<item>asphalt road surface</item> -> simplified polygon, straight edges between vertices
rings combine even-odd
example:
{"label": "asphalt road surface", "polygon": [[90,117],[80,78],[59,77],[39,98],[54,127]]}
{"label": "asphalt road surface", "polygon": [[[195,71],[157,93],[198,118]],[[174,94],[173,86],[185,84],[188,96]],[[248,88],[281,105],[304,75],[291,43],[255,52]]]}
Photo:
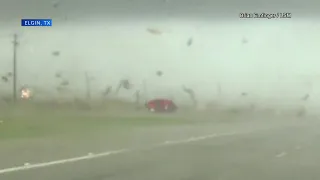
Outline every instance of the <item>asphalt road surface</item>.
{"label": "asphalt road surface", "polygon": [[303,120],[286,126],[282,125],[274,125],[270,128],[263,129],[255,128],[249,131],[238,132],[224,136],[219,136],[169,145],[156,147],[148,149],[142,149],[93,159],[63,164],[8,173],[0,174],[0,179],[11,180],[58,180],[158,180],[258,180],[309,180],[320,179],[319,167],[320,137],[319,130],[320,124],[315,121]]}

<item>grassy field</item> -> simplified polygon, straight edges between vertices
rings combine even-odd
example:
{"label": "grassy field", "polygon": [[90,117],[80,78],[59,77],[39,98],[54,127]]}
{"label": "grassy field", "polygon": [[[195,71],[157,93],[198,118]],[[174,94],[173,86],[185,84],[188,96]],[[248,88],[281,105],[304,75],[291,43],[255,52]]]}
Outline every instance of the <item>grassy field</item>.
{"label": "grassy field", "polygon": [[[247,108],[243,109],[228,109],[219,111],[210,110],[210,112],[197,112],[190,110],[181,110],[177,113],[171,114],[155,114],[147,112],[142,106],[138,111],[135,104],[116,100],[112,100],[107,102],[93,102],[89,103],[76,100],[73,102],[59,102],[55,101],[45,102],[21,102],[16,106],[0,104],[0,140],[20,139],[52,137],[67,137],[69,136],[74,138],[88,136],[92,133],[102,132],[109,133],[119,133],[129,131],[136,128],[186,125],[192,123],[197,123],[205,121],[228,122],[233,122],[235,118],[239,121],[238,117],[247,115],[252,116],[253,111]],[[271,113],[264,113],[265,116]],[[261,112],[257,115],[261,116]]]}
{"label": "grassy field", "polygon": [[218,111],[211,110],[198,112],[193,110],[180,109],[177,113],[171,114],[153,114],[148,112],[144,109],[137,110],[134,104],[124,103],[120,102],[100,104],[70,103],[55,103],[23,103],[15,106],[7,105],[0,105],[0,160],[0,168],[11,167],[11,166],[20,165],[24,162],[42,162],[84,155],[89,152],[99,152],[137,146],[138,147],[173,139],[186,138],[198,134],[200,135],[208,133],[231,130],[237,127],[250,127],[250,121],[263,120],[272,120],[265,115],[259,113],[256,115],[248,109],[240,110],[229,109]]}
{"label": "grassy field", "polygon": [[26,103],[15,106],[1,106],[0,115],[0,160],[0,168],[17,165],[26,162],[38,162],[75,156],[92,151],[93,152],[104,151],[110,149],[117,149],[133,145],[138,145],[157,140],[160,136],[156,137],[153,133],[153,129],[164,129],[174,127],[179,127],[193,122],[183,117],[169,115],[151,114],[143,110],[137,111],[134,106],[128,105],[121,106],[118,104],[114,106],[109,104],[99,107],[95,105],[88,109],[78,105],[70,104],[24,104]]}
{"label": "grassy field", "polygon": [[123,111],[122,113],[95,111],[84,111],[72,109],[55,110],[21,109],[16,109],[6,112],[1,116],[0,123],[0,140],[9,139],[45,137],[56,136],[80,136],[87,135],[94,132],[101,131],[111,132],[126,131],[129,129],[139,127],[166,126],[190,123],[186,118],[167,115],[154,115],[147,112],[133,112]]}

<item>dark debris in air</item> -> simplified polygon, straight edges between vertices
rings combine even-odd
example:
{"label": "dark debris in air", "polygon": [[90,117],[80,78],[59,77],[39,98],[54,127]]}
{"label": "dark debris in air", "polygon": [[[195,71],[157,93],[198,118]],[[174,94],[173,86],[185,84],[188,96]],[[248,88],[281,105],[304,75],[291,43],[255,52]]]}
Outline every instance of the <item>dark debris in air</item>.
{"label": "dark debris in air", "polygon": [[7,72],[6,75],[1,76],[1,78],[2,82],[6,83],[10,81],[10,78],[12,78],[13,74],[12,72]]}
{"label": "dark debris in air", "polygon": [[60,1],[53,1],[52,3],[52,7],[57,8],[60,6]]}
{"label": "dark debris in air", "polygon": [[304,95],[302,99],[303,101],[307,101],[309,99],[310,95],[309,94],[305,94],[307,95]]}
{"label": "dark debris in air", "polygon": [[243,43],[241,44],[247,44],[248,43],[248,39],[244,37],[243,37],[241,42]]}
{"label": "dark debris in air", "polygon": [[156,72],[157,76],[162,76],[163,74],[163,72],[159,70],[159,71]]}
{"label": "dark debris in air", "polygon": [[248,96],[248,93],[244,92],[243,92],[242,91],[241,96],[245,96],[243,97]]}
{"label": "dark debris in air", "polygon": [[194,38],[190,37],[187,42],[187,46],[191,46],[193,43],[193,39]]}
{"label": "dark debris in air", "polygon": [[62,77],[62,73],[61,72],[57,72],[55,75],[56,78],[61,78]]}
{"label": "dark debris in air", "polygon": [[69,81],[68,80],[64,80],[59,84],[62,86],[68,86],[69,85]]}
{"label": "dark debris in air", "polygon": [[60,51],[53,51],[52,54],[54,56],[59,56],[60,55]]}
{"label": "dark debris in air", "polygon": [[103,93],[104,98],[105,97],[109,95],[112,91],[112,86],[108,85]]}
{"label": "dark debris in air", "polygon": [[154,28],[148,28],[146,29],[147,31],[148,32],[154,35],[161,35],[162,33],[163,32],[158,29]]}
{"label": "dark debris in air", "polygon": [[1,78],[3,82],[8,82],[9,79],[7,78],[9,77],[3,76]]}

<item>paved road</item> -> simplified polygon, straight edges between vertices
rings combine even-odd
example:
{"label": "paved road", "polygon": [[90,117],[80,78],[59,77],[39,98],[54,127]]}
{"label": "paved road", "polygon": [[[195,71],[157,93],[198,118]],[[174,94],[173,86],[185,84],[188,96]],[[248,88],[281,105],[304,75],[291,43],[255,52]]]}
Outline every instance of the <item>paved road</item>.
{"label": "paved road", "polygon": [[19,171],[0,175],[0,179],[13,180],[27,179],[38,180],[108,180],[139,180],[143,179],[162,180],[206,180],[270,180],[308,180],[320,179],[318,155],[320,151],[320,143],[319,124],[314,122],[309,122],[305,121],[291,126],[282,126],[276,127],[266,130],[258,130],[247,133],[228,136],[223,136],[197,141],[167,146],[146,150],[142,150],[109,156],[101,158],[35,169],[24,171]]}

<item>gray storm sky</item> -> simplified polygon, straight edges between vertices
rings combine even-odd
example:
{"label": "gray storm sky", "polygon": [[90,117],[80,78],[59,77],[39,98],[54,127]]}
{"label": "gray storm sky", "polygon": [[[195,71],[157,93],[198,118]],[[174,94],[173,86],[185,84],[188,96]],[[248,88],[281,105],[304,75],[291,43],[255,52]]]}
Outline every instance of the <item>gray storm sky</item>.
{"label": "gray storm sky", "polygon": [[[0,5],[0,16],[2,20],[6,20],[25,17],[32,17],[36,18],[41,17],[50,17],[55,18],[68,16],[71,17],[101,16],[140,18],[156,18],[165,17],[163,18],[177,17],[186,19],[193,18],[214,18],[219,19],[224,18],[237,19],[237,14],[240,12],[248,12],[252,11],[259,12],[289,12],[293,13],[295,18],[302,17],[316,17],[316,15],[320,6],[320,1],[310,0],[303,1],[299,0],[229,0],[223,0],[219,1],[215,0],[1,0]],[[54,8],[53,4],[57,4],[56,8]]]}
{"label": "gray storm sky", "polygon": [[[171,0],[165,1],[117,0],[112,1],[100,0],[70,0],[62,1],[55,9],[51,4],[55,1],[36,0],[1,0],[0,5],[0,23],[1,27],[0,42],[2,49],[0,70],[4,72],[11,68],[12,50],[12,33],[17,32],[20,38],[19,57],[19,80],[21,84],[31,84],[49,89],[55,86],[55,80],[53,74],[58,71],[64,71],[73,82],[72,87],[80,96],[84,91],[84,72],[88,71],[97,77],[93,85],[97,91],[101,91],[106,84],[115,85],[120,78],[129,77],[136,84],[135,89],[142,89],[141,83],[144,78],[149,82],[149,92],[155,96],[174,96],[183,98],[180,92],[180,85],[185,84],[194,88],[203,100],[215,98],[217,94],[217,84],[221,84],[226,97],[237,97],[241,92],[246,91],[258,98],[276,97],[280,96],[294,99],[299,96],[314,90],[317,86],[317,80],[320,76],[318,62],[320,42],[320,26],[314,9],[320,5],[317,1],[309,2],[292,1],[286,3],[282,1],[227,1],[221,2],[209,1]],[[259,20],[255,19],[239,19],[239,12],[292,12],[292,19]],[[53,18],[54,26],[49,28],[39,27],[20,27],[20,18]],[[163,33],[157,36],[147,32],[148,28],[158,29]],[[160,78],[155,77],[155,70],[164,70],[164,76]],[[56,50],[61,51],[61,56],[54,57],[50,54]],[[193,38],[194,42],[189,48],[186,44],[189,38]]]}

